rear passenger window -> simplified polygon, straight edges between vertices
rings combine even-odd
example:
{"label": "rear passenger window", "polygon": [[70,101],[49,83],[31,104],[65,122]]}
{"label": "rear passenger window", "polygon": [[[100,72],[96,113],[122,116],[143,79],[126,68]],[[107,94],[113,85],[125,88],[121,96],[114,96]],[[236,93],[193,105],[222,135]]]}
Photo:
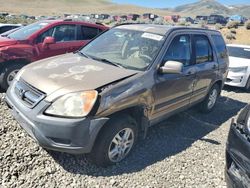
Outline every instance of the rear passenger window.
{"label": "rear passenger window", "polygon": [[218,53],[218,58],[224,59],[227,58],[227,50],[226,45],[223,38],[221,37],[223,36],[217,35],[212,35],[212,39],[215,45],[216,49]]}
{"label": "rear passenger window", "polygon": [[175,37],[171,43],[169,47],[167,52],[164,57],[164,62],[172,60],[173,61],[177,61],[183,63],[184,66],[186,66],[190,65],[191,61],[191,47],[190,36],[188,35],[182,35]]}
{"label": "rear passenger window", "polygon": [[206,62],[210,62],[213,61],[213,57],[212,48],[209,41],[207,37],[202,35],[195,35],[194,38],[194,43],[196,55],[196,63],[198,64]]}
{"label": "rear passenger window", "polygon": [[80,40],[88,40],[92,39],[96,36],[101,32],[98,28],[83,26],[81,26],[81,31],[82,35],[80,36]]}

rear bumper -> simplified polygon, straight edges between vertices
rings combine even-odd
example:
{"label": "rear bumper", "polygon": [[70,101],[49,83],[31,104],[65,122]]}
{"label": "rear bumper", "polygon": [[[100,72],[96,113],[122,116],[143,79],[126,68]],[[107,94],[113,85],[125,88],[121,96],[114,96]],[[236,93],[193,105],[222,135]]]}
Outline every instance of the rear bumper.
{"label": "rear bumper", "polygon": [[232,188],[245,187],[250,187],[250,142],[247,138],[245,134],[243,134],[238,130],[233,122],[232,122],[228,138],[228,140],[226,152],[226,163],[225,176],[227,183],[228,187]]}
{"label": "rear bumper", "polygon": [[52,150],[63,152],[76,154],[79,153],[87,153],[91,152],[93,146],[99,132],[102,127],[109,118],[100,118],[96,119],[92,118],[85,118],[77,119],[61,118],[44,115],[44,110],[48,107],[48,103],[42,100],[35,108],[31,109],[27,108],[23,104],[19,102],[19,98],[15,97],[15,93],[11,91],[11,87],[7,92],[5,100],[8,105],[12,110],[13,117],[16,119],[21,126],[33,139],[37,141],[39,145],[45,148]]}

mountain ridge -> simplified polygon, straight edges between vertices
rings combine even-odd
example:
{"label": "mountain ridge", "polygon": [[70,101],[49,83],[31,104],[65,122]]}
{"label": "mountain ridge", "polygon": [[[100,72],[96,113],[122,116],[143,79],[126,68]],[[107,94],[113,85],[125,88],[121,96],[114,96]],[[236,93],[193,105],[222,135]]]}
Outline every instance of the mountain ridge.
{"label": "mountain ridge", "polygon": [[231,5],[227,6],[222,4],[215,0],[200,0],[200,1],[193,3],[183,5],[175,7],[172,11],[182,15],[190,15],[188,16],[202,15],[219,14],[221,15],[228,16],[236,14],[242,15],[246,17],[250,17],[250,5]]}

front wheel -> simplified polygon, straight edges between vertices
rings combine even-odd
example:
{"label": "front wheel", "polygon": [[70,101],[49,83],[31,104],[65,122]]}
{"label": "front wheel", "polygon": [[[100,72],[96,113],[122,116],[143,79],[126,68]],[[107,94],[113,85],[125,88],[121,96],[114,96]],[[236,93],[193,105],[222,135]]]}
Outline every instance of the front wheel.
{"label": "front wheel", "polygon": [[0,87],[5,91],[6,91],[11,83],[18,72],[23,66],[24,65],[19,64],[10,64],[3,68],[3,70],[0,74]]}
{"label": "front wheel", "polygon": [[216,83],[210,90],[203,102],[200,105],[200,111],[204,113],[208,113],[212,111],[214,108],[218,98],[220,90],[219,91],[219,87]]}
{"label": "front wheel", "polygon": [[104,125],[105,127],[100,131],[102,131],[98,137],[94,147],[91,153],[87,155],[90,160],[94,163],[99,166],[103,166],[103,167],[114,164],[121,161],[126,158],[131,151],[135,144],[137,137],[137,128],[136,121],[131,117],[127,115],[122,115],[114,117]]}

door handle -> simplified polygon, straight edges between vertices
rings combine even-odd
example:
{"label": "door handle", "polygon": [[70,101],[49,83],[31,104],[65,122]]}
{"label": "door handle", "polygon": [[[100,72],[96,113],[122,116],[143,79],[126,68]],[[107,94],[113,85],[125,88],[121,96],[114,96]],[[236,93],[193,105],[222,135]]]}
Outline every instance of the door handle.
{"label": "door handle", "polygon": [[217,69],[218,67],[215,63],[212,68],[213,69]]}
{"label": "door handle", "polygon": [[195,74],[196,72],[191,70],[187,72],[186,76],[191,76]]}

